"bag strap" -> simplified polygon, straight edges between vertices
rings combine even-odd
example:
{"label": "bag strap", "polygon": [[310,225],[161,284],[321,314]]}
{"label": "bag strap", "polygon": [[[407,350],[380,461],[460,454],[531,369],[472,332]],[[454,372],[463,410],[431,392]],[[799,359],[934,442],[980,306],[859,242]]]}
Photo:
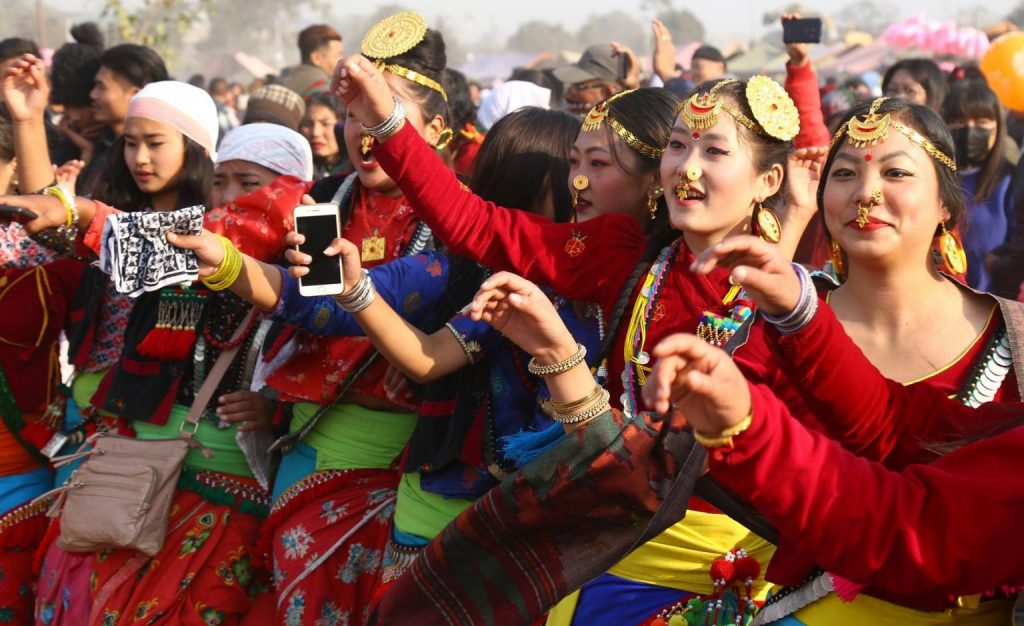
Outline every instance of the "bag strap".
{"label": "bag strap", "polygon": [[186,418],[186,422],[194,427],[191,431],[182,429],[181,434],[186,439],[191,438],[195,433],[204,410],[211,400],[215,391],[234,359],[242,344],[241,337],[246,331],[252,319],[258,313],[253,307],[235,330],[228,344],[233,346],[222,351],[210,372],[200,388],[195,394],[194,399]]}

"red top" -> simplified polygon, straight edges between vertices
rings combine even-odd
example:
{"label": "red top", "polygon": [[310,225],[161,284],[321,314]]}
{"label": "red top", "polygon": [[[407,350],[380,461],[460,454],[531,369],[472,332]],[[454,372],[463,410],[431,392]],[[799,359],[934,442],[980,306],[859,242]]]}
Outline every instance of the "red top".
{"label": "red top", "polygon": [[[958,395],[994,333],[1002,327],[1001,317],[996,310],[983,333],[955,362],[924,379],[905,385],[886,379],[851,340],[829,306],[819,300],[819,311],[810,324],[798,333],[782,336],[771,326],[757,324],[751,343],[737,351],[735,359],[751,380],[764,383],[780,395],[787,408],[805,424],[837,440],[847,450],[897,470],[914,463],[931,462],[939,457],[926,446],[966,438],[986,430],[1006,415],[1000,409],[951,411],[949,397]],[[815,564],[826,566],[801,534],[786,534],[782,528],[781,539],[767,574],[770,581],[788,585],[799,584]],[[943,610],[950,605],[945,593],[901,595],[869,588],[868,593],[896,603],[925,610]],[[1018,397],[1016,377],[1011,370],[996,393],[995,402],[1015,401]],[[752,356],[745,352],[759,337],[766,338],[779,358],[766,361],[760,349]],[[772,487],[789,489],[780,475]],[[721,461],[721,450],[712,455]]]}
{"label": "red top", "polygon": [[[499,207],[478,197],[459,181],[408,123],[400,132],[373,150],[386,172],[396,181],[418,214],[449,249],[497,271],[512,271],[534,282],[548,286],[570,300],[596,302],[608,316],[632,271],[643,257],[647,242],[635,218],[623,215],[606,215],[577,224],[563,224],[523,211]],[[708,276],[696,275],[688,269],[694,255],[683,246],[667,275],[646,334],[645,350],[650,351],[664,337],[677,332],[693,333],[705,309],[725,315],[727,308],[721,301],[728,291],[728,270],[718,268]],[[621,408],[623,353],[633,303],[643,282],[642,275],[627,305],[609,361],[608,387],[613,405]],[[656,254],[642,267],[645,272]]]}
{"label": "red top", "polygon": [[[267,385],[280,392],[282,400],[296,402],[305,401],[321,404],[333,400],[339,384],[343,382],[350,371],[359,366],[375,348],[366,337],[323,337],[299,332],[299,351],[267,378]],[[342,227],[342,235],[363,250],[362,266],[368,269],[400,257],[410,242],[418,223],[417,216],[403,198],[391,198],[382,194],[366,191],[357,183],[353,192],[350,218]],[[379,359],[352,386],[351,391],[390,401],[382,387],[387,366],[386,360]],[[384,238],[380,259],[368,261],[366,246],[374,244],[371,238]],[[403,408],[413,411],[417,408],[415,404],[406,404]]]}
{"label": "red top", "polygon": [[800,129],[793,141],[796,148],[828,146],[830,141],[830,134],[824,122],[821,106],[821,101],[817,75],[811,63],[808,62],[800,66],[795,66],[788,62],[786,66],[787,74],[784,86],[797,107],[800,121]]}
{"label": "red top", "polygon": [[[799,424],[765,386],[752,385],[754,420],[749,430],[735,439],[735,447],[729,454],[713,457],[709,465],[716,480],[747,499],[787,536],[796,537],[821,566],[850,580],[877,585],[909,597],[927,590],[950,596],[980,593],[1005,585],[1024,586],[1024,566],[1018,556],[1024,553],[1024,536],[1019,532],[1021,504],[1024,500],[1024,468],[1020,452],[1024,447],[1024,427],[961,448],[928,465],[915,464],[897,472],[843,449],[838,443]],[[1024,423],[1024,404],[988,404],[975,411],[945,398],[941,392],[921,384],[917,400],[924,402],[930,397],[933,420],[951,423],[1013,419],[1014,423]]]}

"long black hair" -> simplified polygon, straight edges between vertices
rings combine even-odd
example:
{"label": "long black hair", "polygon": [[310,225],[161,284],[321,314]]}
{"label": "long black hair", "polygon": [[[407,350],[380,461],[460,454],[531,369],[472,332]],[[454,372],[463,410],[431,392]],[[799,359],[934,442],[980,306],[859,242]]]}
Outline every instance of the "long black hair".
{"label": "long black hair", "polygon": [[[139,189],[124,158],[125,137],[121,135],[112,145],[109,152],[111,156],[107,163],[104,175],[98,182],[94,195],[96,199],[124,211],[139,211],[147,209],[152,202],[150,196]],[[177,184],[176,208],[184,208],[197,205],[211,206],[210,195],[214,170],[214,165],[205,148],[188,137],[183,137],[185,153],[181,172]]]}
{"label": "long black hair", "polygon": [[540,202],[550,188],[557,222],[567,222],[572,213],[571,198],[568,186],[570,148],[580,128],[580,121],[569,113],[541,109],[536,107],[524,107],[500,119],[487,134],[475,162],[474,172],[469,185],[479,196],[501,206],[514,207],[530,210]]}

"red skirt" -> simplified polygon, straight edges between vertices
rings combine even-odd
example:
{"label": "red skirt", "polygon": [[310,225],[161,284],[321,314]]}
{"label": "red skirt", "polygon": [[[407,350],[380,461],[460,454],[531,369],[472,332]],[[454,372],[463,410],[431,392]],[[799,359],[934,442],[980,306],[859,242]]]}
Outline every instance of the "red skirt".
{"label": "red skirt", "polygon": [[[129,550],[96,553],[92,586],[93,606],[89,623],[95,626],[198,626],[238,624],[250,609],[252,598],[270,583],[253,562],[262,518],[242,511],[252,502],[239,496],[232,504],[217,504],[199,494],[178,488],[170,515],[167,539],[160,553],[151,558]],[[218,478],[221,487],[227,482],[238,483],[229,493],[258,489],[254,480],[204,471],[201,476]]]}
{"label": "red skirt", "polygon": [[359,469],[355,470],[328,470],[314,473],[290,488],[279,497],[268,520],[265,534],[272,538],[276,595],[276,623],[291,626],[362,626],[366,622],[370,605],[377,593],[380,569],[393,515],[399,473],[393,470]]}

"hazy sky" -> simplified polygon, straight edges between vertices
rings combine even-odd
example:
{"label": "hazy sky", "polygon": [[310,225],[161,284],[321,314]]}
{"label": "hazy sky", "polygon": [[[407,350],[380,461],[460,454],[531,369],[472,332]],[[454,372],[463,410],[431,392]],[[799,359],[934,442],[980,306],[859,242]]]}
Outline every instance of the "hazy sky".
{"label": "hazy sky", "polygon": [[[571,31],[577,29],[591,14],[622,10],[647,18],[654,16],[641,9],[641,0],[326,0],[333,8],[335,15],[368,14],[385,5],[397,3],[422,13],[433,24],[442,14],[446,25],[460,41],[469,44],[481,41],[502,41],[512,34],[521,23],[536,19],[559,23]],[[674,0],[674,6],[689,9],[703,22],[711,40],[720,43],[751,38],[763,32],[762,16],[765,11],[776,11],[790,3],[786,0],[702,0]],[[999,19],[1017,4],[1017,0],[875,0],[879,4],[890,6],[893,21],[921,13],[932,19],[958,18],[967,26],[972,19],[980,19],[984,24]],[[805,0],[803,4],[829,13],[856,0]],[[84,0],[81,4],[85,10],[99,12],[103,6],[103,0]],[[983,6],[982,13],[975,18],[972,10]],[[347,37],[343,24],[336,24]],[[140,1],[129,0],[129,6]],[[290,0],[281,0],[286,7]]]}
{"label": "hazy sky", "polygon": [[[590,14],[622,10],[636,12],[646,18],[652,15],[640,13],[641,2],[636,0],[407,0],[400,3],[424,14],[429,21],[436,21],[438,15],[443,15],[446,22],[460,40],[469,43],[491,36],[508,37],[522,22],[537,19],[560,23],[572,31],[582,24]],[[705,0],[701,2],[676,0],[674,6],[687,8],[700,18],[712,40],[746,39],[761,32],[763,12],[777,10],[790,3],[785,0]],[[932,19],[959,18],[965,22],[971,21],[974,7],[984,6],[988,13],[979,17],[986,22],[1001,18],[1016,4],[1016,0],[882,0],[880,4],[893,6],[893,20],[921,13]],[[348,0],[331,0],[337,13],[353,12],[366,13],[397,0],[359,0],[358,5]],[[820,1],[809,0],[801,3],[828,12],[849,3],[843,0]]]}

